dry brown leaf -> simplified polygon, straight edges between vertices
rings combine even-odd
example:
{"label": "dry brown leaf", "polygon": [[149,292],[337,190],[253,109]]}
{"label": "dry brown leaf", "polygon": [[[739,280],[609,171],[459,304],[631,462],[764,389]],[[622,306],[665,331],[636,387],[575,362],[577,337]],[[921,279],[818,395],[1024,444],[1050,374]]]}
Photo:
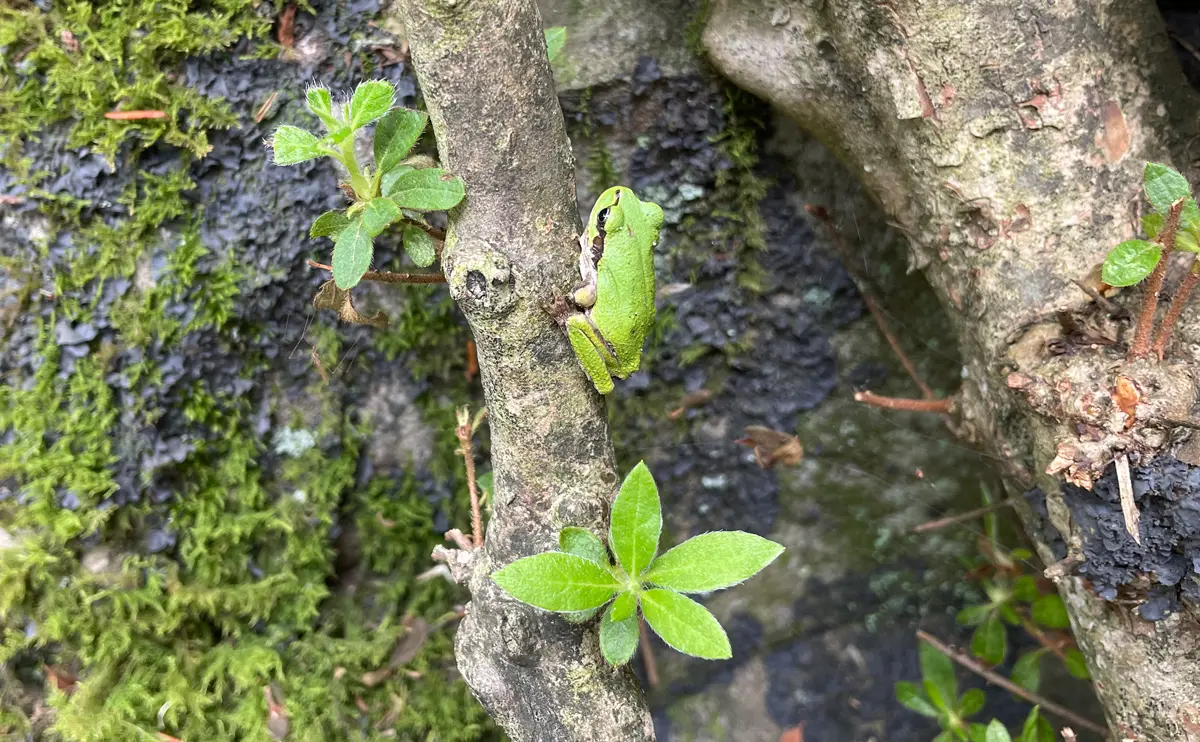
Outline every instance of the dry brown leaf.
{"label": "dry brown leaf", "polygon": [[713,391],[706,389],[699,390],[685,395],[681,400],[677,408],[668,412],[667,417],[672,420],[676,420],[680,417],[689,409],[701,406],[708,402],[713,397]]}
{"label": "dry brown leaf", "polygon": [[418,617],[412,620],[409,625],[409,629],[403,639],[399,641],[387,665],[376,670],[366,673],[362,676],[361,681],[366,687],[372,687],[384,681],[396,670],[414,659],[419,653],[429,634],[429,624],[423,619]]}
{"label": "dry brown leaf", "polygon": [[320,287],[313,300],[314,307],[318,309],[330,309],[336,311],[342,321],[382,328],[386,328],[389,324],[389,317],[383,312],[378,312],[371,316],[366,316],[358,312],[354,305],[349,291],[344,291],[338,288],[333,280],[329,280]]}
{"label": "dry brown leaf", "polygon": [[1141,396],[1134,382],[1123,376],[1118,376],[1112,397],[1117,406],[1127,417],[1125,427],[1130,428],[1135,421],[1136,409],[1141,400]]}
{"label": "dry brown leaf", "polygon": [[772,469],[776,464],[795,465],[801,461],[804,453],[802,445],[797,436],[760,426],[746,426],[745,431],[746,438],[735,441],[739,444],[753,447],[755,458],[762,469]]}

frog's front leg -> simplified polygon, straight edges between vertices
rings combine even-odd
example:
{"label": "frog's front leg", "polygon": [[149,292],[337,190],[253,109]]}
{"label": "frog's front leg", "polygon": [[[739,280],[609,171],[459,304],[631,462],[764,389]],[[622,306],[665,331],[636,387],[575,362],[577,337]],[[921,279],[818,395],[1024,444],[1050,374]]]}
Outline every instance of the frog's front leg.
{"label": "frog's front leg", "polygon": [[614,389],[614,383],[604,356],[608,351],[592,324],[584,314],[574,314],[567,317],[566,324],[569,341],[583,369],[601,394],[608,394]]}

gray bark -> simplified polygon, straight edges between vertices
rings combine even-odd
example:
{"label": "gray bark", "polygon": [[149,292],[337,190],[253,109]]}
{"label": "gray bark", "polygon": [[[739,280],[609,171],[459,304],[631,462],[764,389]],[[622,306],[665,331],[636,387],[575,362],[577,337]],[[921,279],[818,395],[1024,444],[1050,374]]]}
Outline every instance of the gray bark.
{"label": "gray bark", "polygon": [[[1052,519],[1075,548],[1080,540],[1059,494],[1060,476],[1088,488],[1119,451],[1138,463],[1167,451],[1178,432],[1166,419],[1188,418],[1195,396],[1200,330],[1194,320],[1179,329],[1164,363],[1127,362],[1119,349],[1085,345],[1069,356],[1050,352],[1051,342],[1064,340],[1058,313],[1095,322],[1090,300],[1070,279],[1084,280],[1114,244],[1135,235],[1142,167],[1147,160],[1170,161],[1195,124],[1179,124],[1196,111],[1152,2],[1121,0],[1063,0],[1055,4],[1028,0],[911,0],[823,2],[816,0],[716,0],[703,39],[712,60],[731,80],[775,104],[825,142],[856,172],[910,240],[910,264],[923,270],[954,321],[968,372],[956,401],[962,433],[1004,458],[1004,472],[1014,489],[1040,485],[1048,492]],[[1200,740],[1200,672],[1193,658],[1198,637],[1188,621],[1176,618],[1151,624],[1098,599],[1079,578],[1067,576],[1059,582],[1113,731],[1123,740]],[[1111,399],[1118,375],[1131,379],[1144,396],[1131,421]]]}
{"label": "gray bark", "polygon": [[601,659],[594,626],[578,626],[510,599],[490,580],[490,572],[518,558],[556,547],[557,531],[568,524],[603,533],[618,481],[603,402],[579,367],[565,337],[542,307],[575,284],[580,224],[576,208],[573,160],[546,53],[540,16],[533,0],[404,0],[397,5],[409,37],[414,64],[431,117],[443,166],[465,180],[467,201],[453,213],[443,255],[450,291],[468,318],[475,339],[489,416],[495,493],[485,546],[467,561],[466,580],[473,597],[456,639],[457,663],[472,691],[515,741],[545,742],[654,740],[653,726],[640,689],[629,669],[615,671]]}

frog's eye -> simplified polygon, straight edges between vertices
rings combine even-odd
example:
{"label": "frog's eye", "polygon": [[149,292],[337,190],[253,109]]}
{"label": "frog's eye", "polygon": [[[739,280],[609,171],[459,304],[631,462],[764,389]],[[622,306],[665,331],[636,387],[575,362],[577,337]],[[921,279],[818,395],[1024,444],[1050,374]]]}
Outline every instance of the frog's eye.
{"label": "frog's eye", "polygon": [[612,233],[624,226],[625,221],[623,209],[614,207],[607,208],[601,216],[599,223],[606,234]]}

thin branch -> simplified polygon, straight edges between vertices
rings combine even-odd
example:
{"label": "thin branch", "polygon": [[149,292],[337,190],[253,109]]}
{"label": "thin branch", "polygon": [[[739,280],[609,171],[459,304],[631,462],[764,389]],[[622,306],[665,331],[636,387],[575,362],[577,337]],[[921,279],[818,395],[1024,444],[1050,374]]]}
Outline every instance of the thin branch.
{"label": "thin branch", "polygon": [[1095,289],[1076,279],[1070,280],[1098,304],[1112,317],[1118,319],[1126,319],[1130,317],[1128,310],[1105,297]]}
{"label": "thin branch", "polygon": [[1135,504],[1129,463],[1127,455],[1123,454],[1114,459],[1118,480],[1120,501],[1126,530],[1139,546],[1141,542],[1139,523],[1140,519],[1140,514]]}
{"label": "thin branch", "polygon": [[649,633],[644,618],[639,618],[639,631],[640,635],[639,646],[648,683],[652,688],[657,688],[659,684],[659,676],[656,661],[650,641]]}
{"label": "thin branch", "polygon": [[[465,464],[472,516],[472,527],[473,547],[480,548],[483,544],[483,530],[481,510],[476,480],[472,440],[473,427],[466,407],[459,408],[458,425],[455,432],[460,444],[459,454],[463,456]],[[480,422],[485,414],[486,410],[481,413]]]}
{"label": "thin branch", "polygon": [[854,394],[855,401],[873,406],[896,410],[939,413],[944,414],[949,412],[951,408],[951,399],[922,399],[922,400],[881,396],[869,391],[859,391]]}
{"label": "thin branch", "polygon": [[1200,262],[1193,256],[1190,269],[1178,288],[1169,305],[1168,310],[1160,327],[1152,349],[1157,358],[1161,361],[1165,353],[1167,343],[1192,291],[1200,280]]}
{"label": "thin branch", "polygon": [[[368,271],[363,275],[362,280],[390,283],[429,284],[446,282],[445,276],[441,273],[405,273],[386,271]],[[332,267],[312,260],[306,260],[308,265],[315,268],[332,272]]]}
{"label": "thin branch", "polygon": [[894,353],[908,374],[921,390],[923,397],[927,399],[935,399],[935,393],[920,376],[915,365],[906,354],[891,330],[884,313],[879,306],[873,294],[870,290],[868,281],[859,273],[843,240],[840,230],[826,208],[822,206],[809,204],[805,206],[806,211],[823,225],[827,230],[843,264],[854,280],[869,312]]}
{"label": "thin branch", "polygon": [[935,530],[979,517],[1014,504],[1010,498],[956,515],[945,517],[918,525],[911,529],[911,533],[922,533]]}
{"label": "thin branch", "polygon": [[1010,680],[992,671],[970,657],[949,646],[921,629],[916,632],[919,639],[927,643],[960,665],[982,677],[989,682],[1010,692],[1077,726],[1091,730],[1103,736],[1108,734],[1107,728],[1087,719],[1052,701],[1017,685]]}
{"label": "thin branch", "polygon": [[1129,355],[1130,360],[1149,355],[1151,336],[1160,293],[1164,283],[1168,261],[1173,250],[1184,199],[1172,205],[1166,217],[1164,226],[1158,235],[1158,240],[1162,246],[1161,257],[1150,275],[1145,296],[1139,314],[1134,338]]}

